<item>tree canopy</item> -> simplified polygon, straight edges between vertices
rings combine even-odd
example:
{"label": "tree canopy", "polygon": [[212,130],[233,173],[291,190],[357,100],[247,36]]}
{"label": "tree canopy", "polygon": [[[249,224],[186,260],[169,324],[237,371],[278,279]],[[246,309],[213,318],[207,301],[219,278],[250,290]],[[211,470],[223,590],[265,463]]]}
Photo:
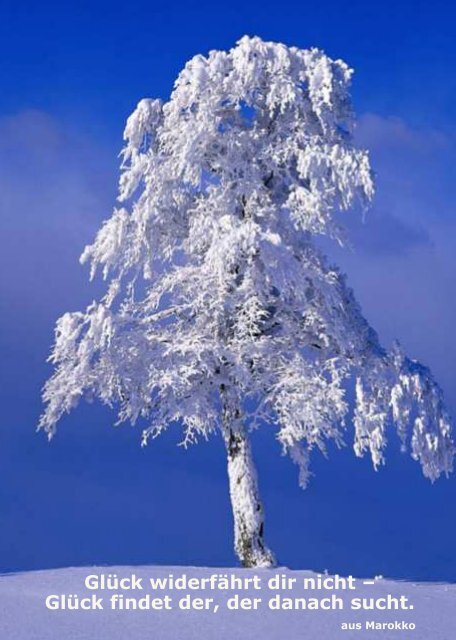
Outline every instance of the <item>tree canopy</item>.
{"label": "tree canopy", "polygon": [[318,235],[344,243],[343,212],[367,205],[375,191],[367,152],[353,145],[354,122],[349,92],[352,71],[341,60],[333,60],[317,49],[303,50],[244,36],[230,52],[215,51],[192,58],[178,76],[170,100],[142,99],[125,127],[118,207],[100,229],[93,244],[85,249],[81,259],[91,265],[92,278],[99,268],[107,282],[106,295],[82,312],[66,313],[57,322],[55,345],[51,357],[56,369],[43,391],[47,406],[40,424],[52,437],[57,421],[83,398],[96,398],[117,409],[119,422],[143,420],[143,441],[158,435],[172,422],[182,426],[184,444],[221,430],[225,407],[248,428],[274,425],[281,447],[299,467],[300,484],[307,483],[309,453],[314,447],[324,451],[326,440],[342,443],[347,422],[346,378],[357,379],[353,420],[355,454],[370,453],[375,468],[383,463],[389,423],[396,425],[401,441],[431,480],[452,469],[453,449],[449,420],[440,389],[428,369],[405,356],[397,345],[387,351],[363,316],[345,278],[318,249]]}

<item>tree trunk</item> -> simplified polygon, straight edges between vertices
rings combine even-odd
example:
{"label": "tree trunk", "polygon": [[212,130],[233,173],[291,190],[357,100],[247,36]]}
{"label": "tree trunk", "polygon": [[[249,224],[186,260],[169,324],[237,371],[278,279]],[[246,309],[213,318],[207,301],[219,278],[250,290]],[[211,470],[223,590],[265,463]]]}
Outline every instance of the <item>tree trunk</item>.
{"label": "tree trunk", "polygon": [[259,494],[256,470],[253,462],[249,440],[242,425],[236,424],[228,426],[225,420],[224,436],[227,453],[230,494],[234,520],[235,551],[243,567],[268,567],[276,565],[273,553],[266,546],[264,540],[264,513]]}

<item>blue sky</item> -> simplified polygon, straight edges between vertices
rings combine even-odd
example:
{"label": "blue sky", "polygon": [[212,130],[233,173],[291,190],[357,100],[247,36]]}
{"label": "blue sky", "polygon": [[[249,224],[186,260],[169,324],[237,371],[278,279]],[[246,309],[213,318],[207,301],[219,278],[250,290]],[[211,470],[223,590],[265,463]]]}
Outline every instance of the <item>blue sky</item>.
{"label": "blue sky", "polygon": [[[64,311],[84,307],[100,290],[78,263],[78,256],[114,203],[121,136],[125,119],[140,97],[166,97],[179,70],[190,56],[214,48],[228,48],[245,33],[304,47],[317,46],[355,67],[353,97],[359,120],[357,139],[371,150],[378,186],[376,202],[364,225],[354,217],[346,218],[354,247],[352,251],[330,250],[346,271],[366,314],[386,344],[399,337],[409,354],[429,364],[443,386],[452,415],[456,415],[455,325],[456,313],[455,202],[456,118],[454,10],[450,2],[253,2],[245,3],[101,3],[4,2],[0,11],[0,234],[0,347],[2,356],[0,398],[2,408],[0,430],[0,569],[11,570],[94,563],[167,563],[233,565],[231,521],[223,447],[217,439],[184,452],[175,446],[179,436],[172,431],[143,451],[139,446],[139,429],[112,429],[113,415],[96,405],[84,406],[62,422],[58,436],[51,444],[33,432],[41,409],[40,389],[50,371],[46,363],[55,319]],[[331,451],[329,460],[314,455],[312,484],[305,493],[298,488],[295,467],[282,457],[271,432],[253,437],[267,515],[267,538],[284,565],[347,573],[455,580],[456,478],[430,485],[410,458],[399,453],[392,436],[387,467],[374,474],[368,460],[355,460],[349,445],[343,452]]]}

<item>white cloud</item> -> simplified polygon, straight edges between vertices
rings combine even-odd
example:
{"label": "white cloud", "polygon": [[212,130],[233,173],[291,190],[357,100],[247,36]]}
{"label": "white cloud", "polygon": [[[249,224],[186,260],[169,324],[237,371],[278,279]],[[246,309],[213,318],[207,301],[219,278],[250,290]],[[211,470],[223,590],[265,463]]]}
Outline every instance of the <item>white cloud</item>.
{"label": "white cloud", "polygon": [[42,112],[31,110],[0,118],[0,233],[3,239],[0,260],[1,279],[0,288],[3,305],[13,307],[15,313],[21,315],[27,310],[39,314],[53,298],[67,297],[68,288],[75,287],[76,291],[87,274],[82,273],[77,261],[85,243],[90,242],[102,218],[108,217],[115,197],[116,176],[115,159],[109,152]]}
{"label": "white cloud", "polygon": [[454,296],[454,284],[456,280],[456,253],[453,246],[456,233],[456,184],[454,180],[454,167],[456,163],[456,139],[451,133],[428,129],[417,129],[397,118],[385,118],[371,113],[360,118],[357,134],[358,144],[370,149],[372,165],[376,174],[377,191],[372,210],[368,212],[364,225],[353,214],[348,218],[349,232],[354,248],[352,252],[333,249],[333,258],[346,272],[366,315],[387,345],[395,338],[399,338],[411,355],[430,365],[446,392],[451,407],[456,408],[456,373],[454,369],[456,346],[452,330],[456,322],[456,304]]}

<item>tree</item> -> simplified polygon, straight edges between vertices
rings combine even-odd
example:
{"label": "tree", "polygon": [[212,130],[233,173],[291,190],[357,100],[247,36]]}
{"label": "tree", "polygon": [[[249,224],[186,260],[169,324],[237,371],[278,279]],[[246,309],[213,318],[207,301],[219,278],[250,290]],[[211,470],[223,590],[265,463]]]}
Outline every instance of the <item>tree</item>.
{"label": "tree", "polygon": [[52,437],[57,421],[85,396],[118,408],[119,422],[147,420],[142,443],[157,436],[173,422],[183,426],[183,445],[219,432],[225,443],[234,520],[236,552],[243,566],[270,566],[275,558],[264,542],[264,518],[248,434],[258,426],[275,425],[281,447],[299,467],[299,484],[307,486],[309,453],[316,448],[324,452],[328,439],[341,445],[348,411],[346,378],[355,377],[354,450],[359,457],[369,450],[375,469],[383,463],[388,423],[395,423],[404,448],[410,444],[412,458],[420,462],[425,476],[433,480],[452,469],[453,449],[449,421],[440,390],[428,369],[406,357],[398,346],[387,352],[365,319],[343,275],[330,264],[316,244],[319,235],[343,242],[343,229],[336,219],[345,211],[369,203],[374,190],[368,155],[353,144],[353,116],[348,91],[352,71],[340,60],[333,61],[317,49],[303,50],[244,36],[230,52],[212,51],[207,57],[195,56],[179,74],[169,101],[142,99],[126,123],[119,201],[123,203],[101,227],[93,244],[85,248],[81,261],[91,263],[91,278],[100,266],[109,285],[105,296],[82,312],[66,313],[57,322],[55,344],[50,358],[57,368],[43,390],[47,406],[39,424]]}

